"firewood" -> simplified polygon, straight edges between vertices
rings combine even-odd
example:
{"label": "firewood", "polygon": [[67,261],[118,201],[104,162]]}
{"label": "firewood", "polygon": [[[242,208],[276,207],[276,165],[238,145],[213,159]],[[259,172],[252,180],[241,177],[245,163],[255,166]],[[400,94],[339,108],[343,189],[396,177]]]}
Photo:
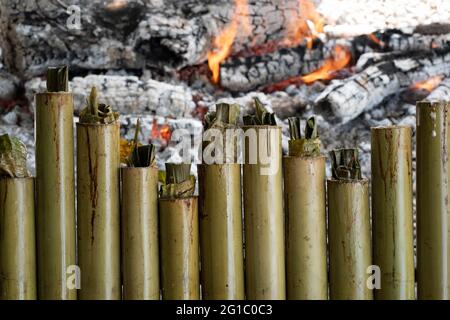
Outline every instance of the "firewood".
{"label": "firewood", "polygon": [[232,91],[248,91],[293,77],[310,73],[320,67],[326,58],[330,56],[337,44],[351,49],[353,61],[358,61],[358,68],[364,68],[372,64],[407,54],[413,51],[417,51],[443,47],[450,43],[450,34],[445,27],[441,29],[432,29],[427,33],[420,29],[422,33],[416,32],[409,32],[395,29],[381,30],[370,35],[363,35],[348,39],[329,39],[325,42],[317,38],[313,43],[313,47],[309,50],[305,43],[293,48],[282,48],[264,55],[235,56],[229,58],[221,65],[220,82],[222,87]]}
{"label": "firewood", "polygon": [[316,108],[318,112],[329,115],[331,121],[344,123],[355,118],[363,112],[372,108],[380,103],[389,96],[406,88],[413,83],[426,80],[433,76],[439,75],[450,76],[450,46],[443,49],[436,49],[425,52],[421,52],[409,57],[385,61],[376,64],[371,66],[349,78],[342,80],[334,80],[316,100]]}

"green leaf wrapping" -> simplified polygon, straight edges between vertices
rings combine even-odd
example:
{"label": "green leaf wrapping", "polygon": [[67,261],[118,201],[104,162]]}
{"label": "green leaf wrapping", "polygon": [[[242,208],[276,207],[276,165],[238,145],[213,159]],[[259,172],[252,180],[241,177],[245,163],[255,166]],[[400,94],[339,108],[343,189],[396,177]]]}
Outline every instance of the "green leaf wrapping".
{"label": "green leaf wrapping", "polygon": [[99,104],[97,98],[97,92],[96,87],[92,87],[90,95],[87,101],[86,107],[81,111],[80,116],[80,123],[95,124],[109,124],[115,122],[119,118],[119,114],[117,112],[113,112],[111,106],[104,104]]}
{"label": "green leaf wrapping", "polygon": [[317,125],[315,117],[310,117],[306,122],[304,138],[301,137],[300,122],[300,118],[293,117],[288,119],[291,139],[289,141],[289,156],[300,156],[305,157],[320,156],[321,142],[318,136],[317,129]]}
{"label": "green leaf wrapping", "polygon": [[161,187],[160,192],[160,196],[166,198],[183,198],[190,197],[194,194],[195,188],[195,177],[190,174],[190,170],[191,164],[182,164],[166,163],[166,171],[165,180]]}
{"label": "green leaf wrapping", "polygon": [[247,125],[276,125],[275,114],[273,113],[268,112],[261,102],[258,98],[254,98],[255,108],[255,115],[247,115],[243,117],[244,124]]}
{"label": "green leaf wrapping", "polygon": [[57,67],[49,67],[47,70],[47,81],[46,83],[48,92],[68,92],[68,66],[61,66]]}
{"label": "green leaf wrapping", "polygon": [[156,160],[155,157],[156,153],[156,149],[153,144],[145,145],[140,145],[139,140],[139,134],[141,131],[140,123],[140,119],[138,118],[136,125],[135,137],[132,143],[132,150],[128,158],[127,162],[129,167],[147,167],[155,165]]}
{"label": "green leaf wrapping", "polygon": [[27,169],[27,150],[25,145],[17,138],[13,137],[11,138],[8,134],[0,135],[0,177],[4,177],[19,178],[29,177],[29,173]]}
{"label": "green leaf wrapping", "polygon": [[332,178],[339,180],[360,180],[362,179],[360,163],[358,157],[358,149],[338,149],[330,152],[330,154],[332,165]]}

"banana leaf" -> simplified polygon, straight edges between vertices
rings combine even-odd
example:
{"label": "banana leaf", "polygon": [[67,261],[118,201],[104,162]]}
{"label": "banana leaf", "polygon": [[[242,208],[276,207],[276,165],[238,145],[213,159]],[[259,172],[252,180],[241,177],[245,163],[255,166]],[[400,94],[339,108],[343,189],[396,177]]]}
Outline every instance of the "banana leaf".
{"label": "banana leaf", "polygon": [[195,190],[195,177],[190,174],[190,164],[182,164],[166,163],[166,173],[164,178],[165,182],[161,185],[160,194],[161,197],[170,198],[184,198],[189,197],[193,195]]}
{"label": "banana leaf", "polygon": [[80,123],[95,124],[109,124],[115,122],[119,118],[119,114],[117,112],[113,112],[112,108],[108,105],[104,104],[98,104],[97,91],[95,85],[91,90],[90,96],[87,100],[87,104],[85,108],[81,111],[80,116]]}
{"label": "banana leaf", "polygon": [[253,115],[247,115],[243,117],[244,125],[276,125],[275,113],[269,113],[258,98],[254,98],[255,108],[255,114]]}
{"label": "banana leaf", "polygon": [[330,152],[331,161],[332,165],[332,178],[339,180],[362,180],[361,169],[358,157],[358,149],[338,149]]}
{"label": "banana leaf", "polygon": [[13,137],[9,137],[8,133],[0,136],[0,177],[22,178],[30,176],[27,167],[27,150],[25,144],[17,138]]}
{"label": "banana leaf", "polygon": [[65,66],[53,67],[49,67],[47,70],[47,91],[50,92],[67,92],[68,90],[68,66],[63,65]]}
{"label": "banana leaf", "polygon": [[318,135],[317,129],[317,125],[315,117],[310,117],[306,122],[304,138],[302,138],[300,127],[301,126],[300,119],[296,117],[292,117],[288,119],[291,139],[289,141],[289,156],[303,156],[305,157],[320,156],[321,142]]}

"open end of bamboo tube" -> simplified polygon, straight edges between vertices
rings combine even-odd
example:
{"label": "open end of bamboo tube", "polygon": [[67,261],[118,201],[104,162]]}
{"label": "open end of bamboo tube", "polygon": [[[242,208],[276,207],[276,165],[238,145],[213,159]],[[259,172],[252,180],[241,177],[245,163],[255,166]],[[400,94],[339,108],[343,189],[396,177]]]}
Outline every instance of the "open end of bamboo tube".
{"label": "open end of bamboo tube", "polygon": [[308,119],[305,126],[304,133],[304,138],[302,138],[301,127],[301,122],[300,118],[292,117],[288,119],[289,123],[289,128],[291,140],[290,138],[289,142],[289,150],[288,152],[289,156],[300,157],[313,157],[320,156],[321,141],[318,136],[317,124],[314,116]]}

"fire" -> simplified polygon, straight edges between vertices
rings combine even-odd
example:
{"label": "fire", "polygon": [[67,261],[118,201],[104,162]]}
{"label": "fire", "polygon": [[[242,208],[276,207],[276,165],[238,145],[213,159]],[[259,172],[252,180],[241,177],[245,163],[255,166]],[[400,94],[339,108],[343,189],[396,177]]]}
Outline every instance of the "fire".
{"label": "fire", "polygon": [[308,48],[312,48],[313,41],[324,29],[324,19],[316,10],[314,3],[310,0],[298,0],[299,16],[293,17],[288,17],[288,24],[286,27],[286,38],[282,44],[286,46],[295,46],[300,44],[306,39]]}
{"label": "fire", "polygon": [[156,119],[154,119],[152,123],[151,135],[150,139],[153,140],[160,139],[167,144],[170,142],[171,136],[171,130],[169,125],[168,124],[164,124],[160,127],[158,124]]}
{"label": "fire", "polygon": [[411,86],[411,89],[416,90],[425,90],[429,92],[433,91],[442,81],[444,78],[444,76],[443,75],[439,75],[430,78],[424,81],[416,83]]}
{"label": "fire", "polygon": [[368,34],[368,38],[373,42],[379,46],[380,48],[384,47],[384,42],[383,42],[379,39],[372,33],[370,34]]}
{"label": "fire", "polygon": [[328,80],[332,79],[335,72],[347,67],[351,60],[351,54],[347,48],[339,45],[335,47],[334,52],[331,57],[326,60],[322,66],[317,70],[307,75],[301,77],[301,78],[305,84],[309,84],[314,82],[318,80]]}
{"label": "fire", "polygon": [[119,10],[123,8],[127,5],[127,1],[125,0],[114,0],[112,1],[106,5],[106,7],[107,9],[112,11]]}
{"label": "fire", "polygon": [[241,28],[240,33],[250,34],[251,30],[251,26],[249,20],[249,16],[247,4],[247,0],[235,0],[235,9],[232,20],[213,41],[214,50],[208,53],[208,66],[212,73],[212,81],[215,85],[219,83],[220,71],[220,63],[226,59],[230,54],[232,50],[232,46],[236,37],[239,28]]}

